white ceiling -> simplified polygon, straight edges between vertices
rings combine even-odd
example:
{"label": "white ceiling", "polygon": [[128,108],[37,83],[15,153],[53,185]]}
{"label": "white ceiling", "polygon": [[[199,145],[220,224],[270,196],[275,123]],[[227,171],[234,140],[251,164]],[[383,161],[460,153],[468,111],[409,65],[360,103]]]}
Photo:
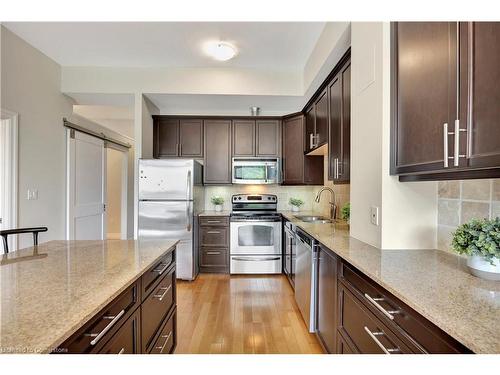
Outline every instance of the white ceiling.
{"label": "white ceiling", "polygon": [[[159,67],[178,66],[185,67],[225,66],[234,67],[271,68],[275,70],[299,70],[303,69],[325,25],[323,22],[158,22],[138,22],[134,23],[116,22],[30,22],[5,22],[5,26],[58,63],[63,66]],[[232,60],[225,62],[215,61],[203,54],[202,45],[206,40],[223,40],[231,43],[238,48],[239,54]]]}
{"label": "white ceiling", "polygon": [[303,104],[303,97],[299,96],[284,96],[224,95],[176,94],[145,94],[159,109],[161,114],[210,115],[250,115],[250,107],[255,106],[260,107],[260,115],[277,115],[279,116],[295,112],[301,109]]}

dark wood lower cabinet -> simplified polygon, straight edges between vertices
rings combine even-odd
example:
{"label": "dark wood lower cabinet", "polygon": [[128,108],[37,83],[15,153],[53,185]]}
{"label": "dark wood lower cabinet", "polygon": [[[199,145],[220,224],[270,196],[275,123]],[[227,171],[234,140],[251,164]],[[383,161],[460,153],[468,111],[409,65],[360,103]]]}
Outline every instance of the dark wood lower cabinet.
{"label": "dark wood lower cabinet", "polygon": [[225,216],[203,216],[199,218],[200,231],[199,240],[199,249],[200,247],[199,258],[200,272],[205,273],[229,273],[229,217]]}
{"label": "dark wood lower cabinet", "polygon": [[[339,259],[337,282],[338,294],[337,298],[338,308],[338,335],[354,351],[362,353],[428,353],[439,354],[470,353],[471,351],[428,320],[405,304],[382,287],[345,261]],[[337,345],[337,353],[346,349]]]}
{"label": "dark wood lower cabinet", "polygon": [[[155,347],[165,344],[160,353],[171,353],[175,350],[176,338],[176,280],[175,249],[161,258],[133,284],[111,302],[61,345],[52,352],[54,353],[85,354],[135,354],[155,352]],[[169,342],[166,341],[165,335],[169,335]]]}

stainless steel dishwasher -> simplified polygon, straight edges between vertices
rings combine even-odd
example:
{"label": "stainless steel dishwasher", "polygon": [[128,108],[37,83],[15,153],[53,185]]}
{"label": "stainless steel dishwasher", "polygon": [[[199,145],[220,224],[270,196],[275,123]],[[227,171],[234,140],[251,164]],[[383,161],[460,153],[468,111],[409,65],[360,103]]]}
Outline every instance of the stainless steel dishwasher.
{"label": "stainless steel dishwasher", "polygon": [[298,306],[309,332],[316,332],[316,308],[317,290],[318,268],[318,242],[297,227],[296,234],[297,243],[296,250],[295,290],[295,298]]}

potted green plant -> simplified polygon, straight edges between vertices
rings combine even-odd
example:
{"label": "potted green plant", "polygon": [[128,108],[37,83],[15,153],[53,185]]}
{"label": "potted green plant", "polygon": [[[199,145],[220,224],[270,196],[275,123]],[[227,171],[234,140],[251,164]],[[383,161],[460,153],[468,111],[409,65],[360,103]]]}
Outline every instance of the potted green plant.
{"label": "potted green plant", "polygon": [[219,196],[213,196],[211,199],[211,203],[214,204],[215,208],[215,211],[219,212],[222,211],[223,207],[224,200],[223,197]]}
{"label": "potted green plant", "polygon": [[350,202],[346,202],[341,209],[341,218],[347,222],[349,225],[350,221]]}
{"label": "potted green plant", "polygon": [[304,201],[302,199],[298,198],[293,198],[293,197],[289,199],[289,203],[291,206],[293,212],[297,212],[300,211],[300,205],[301,207],[304,203]]}
{"label": "potted green plant", "polygon": [[457,253],[467,255],[467,265],[471,273],[478,277],[491,280],[500,280],[500,217],[493,219],[481,219],[483,220],[473,219],[467,223],[460,225],[453,234],[452,247]]}

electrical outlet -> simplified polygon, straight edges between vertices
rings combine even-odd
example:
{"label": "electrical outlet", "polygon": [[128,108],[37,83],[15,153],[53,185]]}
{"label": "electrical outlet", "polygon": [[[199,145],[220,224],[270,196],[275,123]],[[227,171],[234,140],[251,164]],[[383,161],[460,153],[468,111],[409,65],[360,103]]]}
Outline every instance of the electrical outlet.
{"label": "electrical outlet", "polygon": [[371,223],[377,226],[379,225],[379,207],[373,206],[371,208]]}
{"label": "electrical outlet", "polygon": [[38,198],[38,190],[36,189],[28,189],[27,192],[27,200],[37,200]]}

